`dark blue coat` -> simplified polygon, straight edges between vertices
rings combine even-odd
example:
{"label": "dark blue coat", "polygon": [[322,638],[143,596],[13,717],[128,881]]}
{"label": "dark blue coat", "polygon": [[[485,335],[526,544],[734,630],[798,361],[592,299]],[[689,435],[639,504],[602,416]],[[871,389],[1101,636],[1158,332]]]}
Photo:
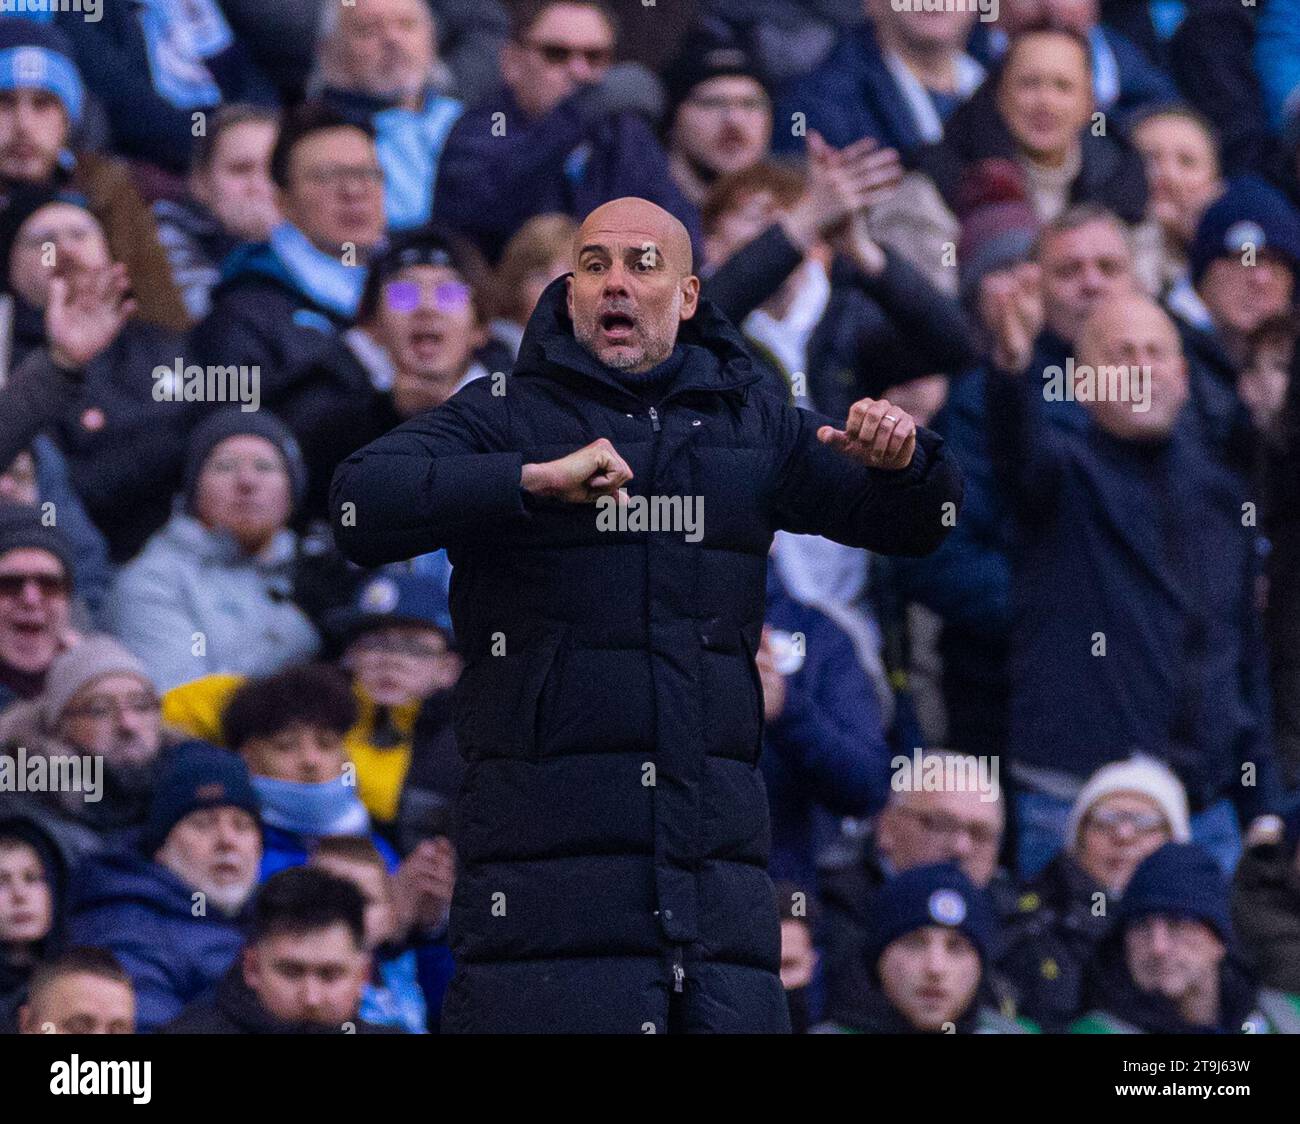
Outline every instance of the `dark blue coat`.
{"label": "dark blue coat", "polygon": [[[530,119],[521,111],[508,89],[502,89],[478,106],[465,112],[452,128],[440,159],[434,197],[434,217],[470,237],[489,258],[497,259],[511,236],[531,217],[550,212],[566,213],[580,220],[600,204],[624,196],[641,196],[668,210],[687,226],[698,258],[701,252],[698,214],[670,178],[665,154],[644,120],[632,113],[598,114],[592,99],[596,91],[580,91],[540,119]],[[494,128],[496,114],[503,114],[504,132]]]}
{"label": "dark blue coat", "polygon": [[74,875],[69,902],[68,935],[70,944],[103,947],[113,952],[130,975],[135,988],[138,1030],[151,1031],[176,1017],[187,1004],[208,992],[232,965],[243,943],[241,924],[209,905],[204,916],[194,916],[194,891],[170,870],[129,849],[86,857]]}
{"label": "dark blue coat", "polygon": [[[1278,796],[1270,740],[1267,682],[1259,616],[1254,606],[1258,532],[1242,524],[1245,483],[1207,444],[1195,408],[1185,408],[1168,442],[1120,442],[1089,421],[1072,427],[1048,423],[1041,382],[992,372],[987,384],[992,459],[1016,521],[1012,550],[1012,638],[1009,668],[1013,690],[1008,750],[1014,762],[1068,773],[1081,781],[1103,764],[1142,750],[1167,761],[1185,784],[1194,810],[1229,795],[1246,818],[1272,809]],[[1255,765],[1255,785],[1241,784],[1244,763]],[[1105,655],[1099,655],[1097,633],[1105,636]]]}
{"label": "dark blue coat", "polygon": [[[865,469],[815,441],[819,419],[762,390],[738,334],[706,301],[678,337],[686,357],[662,399],[652,409],[577,344],[565,310],[563,278],[547,288],[529,324],[517,365],[502,395],[483,379],[349,458],[334,476],[335,534],[344,553],[363,566],[395,561],[446,546],[453,566],[450,609],[466,663],[456,699],[456,732],[468,765],[458,810],[459,873],[450,928],[458,967],[443,1014],[446,1031],[666,1030],[673,983],[683,992],[682,1025],[700,1029],[781,1031],[789,1025],[779,982],[779,917],[768,873],[768,805],[759,769],[763,705],[754,659],[764,614],[767,555],[776,528],[815,534],[878,551],[924,553],[943,539],[942,504],[961,501],[961,479],[937,436],[921,430],[914,462],[899,473]],[[681,533],[600,530],[594,507],[536,500],[520,490],[521,465],[564,456],[603,435],[633,468],[630,496],[702,497],[703,538],[689,543]]]}

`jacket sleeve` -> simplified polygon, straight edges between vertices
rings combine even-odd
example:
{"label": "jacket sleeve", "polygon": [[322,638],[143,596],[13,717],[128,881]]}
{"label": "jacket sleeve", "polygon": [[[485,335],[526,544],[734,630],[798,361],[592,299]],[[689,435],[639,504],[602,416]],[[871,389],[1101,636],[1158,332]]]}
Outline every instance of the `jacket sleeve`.
{"label": "jacket sleeve", "polygon": [[992,368],[988,373],[986,413],[990,454],[996,475],[1017,513],[1030,521],[1046,519],[1054,509],[1068,452],[1062,436],[1044,415],[1042,382],[1032,375],[1032,370],[1018,376]]}
{"label": "jacket sleeve", "polygon": [[210,670],[205,659],[192,654],[193,634],[204,626],[180,601],[178,586],[167,566],[154,565],[147,553],[123,567],[111,591],[105,613],[110,629],[117,638],[144,663],[159,691],[164,692],[205,674]]}
{"label": "jacket sleeve", "polygon": [[738,324],[752,311],[773,295],[803,260],[803,253],[792,244],[779,224],[774,223],[726,260],[701,286],[701,295],[714,303],[733,324]]}
{"label": "jacket sleeve", "polygon": [[0,471],[7,469],[21,452],[29,448],[37,434],[58,422],[76,398],[80,389],[80,373],[66,373],[53,365],[46,350],[39,348],[20,363],[0,392]]}
{"label": "jacket sleeve", "polygon": [[777,403],[773,400],[768,405],[776,414],[781,459],[773,486],[772,507],[776,527],[795,533],[822,535],[848,546],[862,547],[879,553],[918,556],[934,551],[945,539],[960,507],[964,483],[959,469],[937,434],[919,427],[913,459],[906,468],[892,471],[866,467],[821,443],[815,435],[820,426],[834,424],[822,415]]}
{"label": "jacket sleeve", "polygon": [[474,381],[441,407],[405,423],[346,459],[335,471],[330,490],[331,520],[339,550],[353,562],[365,566],[401,561],[466,540],[502,521],[527,515],[521,483],[523,454],[505,447],[504,398],[493,397],[488,379]]}

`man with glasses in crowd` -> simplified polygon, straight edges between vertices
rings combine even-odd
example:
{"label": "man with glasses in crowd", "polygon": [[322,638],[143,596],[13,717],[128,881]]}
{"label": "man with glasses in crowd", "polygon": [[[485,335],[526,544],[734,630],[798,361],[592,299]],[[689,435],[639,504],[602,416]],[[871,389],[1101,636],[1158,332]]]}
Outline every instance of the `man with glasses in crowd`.
{"label": "man with glasses in crowd", "polygon": [[616,28],[612,11],[599,0],[535,0],[517,7],[510,40],[502,49],[501,66],[505,87],[465,113],[455,124],[444,148],[434,200],[434,216],[470,236],[491,259],[498,258],[510,236],[534,215],[558,211],[581,219],[601,203],[633,194],[660,205],[684,222],[698,247],[698,215],[671,179],[665,154],[639,112],[652,110],[644,90],[631,71],[615,66]]}

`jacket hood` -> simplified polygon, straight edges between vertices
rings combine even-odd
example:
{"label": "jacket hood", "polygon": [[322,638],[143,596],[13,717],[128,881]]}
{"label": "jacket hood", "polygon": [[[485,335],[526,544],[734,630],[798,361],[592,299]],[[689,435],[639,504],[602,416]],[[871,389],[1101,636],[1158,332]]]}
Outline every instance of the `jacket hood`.
{"label": "jacket hood", "polygon": [[[544,291],[526,327],[513,372],[513,376],[543,376],[567,382],[578,380],[600,383],[627,397],[637,398],[635,390],[619,378],[618,372],[604,365],[577,342],[567,308],[566,275],[553,281]],[[676,342],[687,349],[686,361],[665,396],[688,390],[735,392],[759,382],[762,376],[755,371],[741,335],[712,302],[701,297],[695,317],[681,323]]]}
{"label": "jacket hood", "polygon": [[202,522],[184,511],[181,499],[169,520],[158,536],[178,554],[192,559],[200,563],[230,567],[250,565],[259,571],[269,574],[291,574],[296,559],[297,535],[286,528],[278,532],[267,549],[255,557],[248,556],[230,533],[206,527]]}
{"label": "jacket hood", "polygon": [[52,891],[52,916],[50,930],[41,943],[43,952],[47,954],[61,944],[67,903],[70,868],[69,859],[51,832],[47,830],[38,817],[0,808],[0,836],[18,838],[29,844],[37,853]]}

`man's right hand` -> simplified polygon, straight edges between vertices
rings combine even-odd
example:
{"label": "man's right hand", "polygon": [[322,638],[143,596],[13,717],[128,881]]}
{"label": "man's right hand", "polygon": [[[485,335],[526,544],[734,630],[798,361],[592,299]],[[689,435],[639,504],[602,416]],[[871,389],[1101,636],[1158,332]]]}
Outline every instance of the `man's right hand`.
{"label": "man's right hand", "polygon": [[866,137],[839,150],[833,149],[816,131],[809,132],[807,185],[803,196],[780,220],[791,242],[806,249],[819,237],[831,235],[853,214],[864,214],[895,191],[904,174],[897,150],[881,147],[874,138]]}
{"label": "man's right hand", "polygon": [[992,327],[994,331],[993,360],[998,369],[1019,376],[1026,371],[1032,358],[1035,343],[1044,326],[1044,312],[1040,269],[1036,264],[1028,263],[1002,275],[987,279],[992,306]]}
{"label": "man's right hand", "polygon": [[539,464],[524,464],[520,483],[525,491],[543,498],[557,499],[568,503],[591,503],[603,496],[618,496],[620,490],[633,476],[633,472],[607,439],[600,438],[583,448],[560,459]]}
{"label": "man's right hand", "polygon": [[124,265],[116,264],[105,269],[77,271],[68,276],[57,276],[52,279],[44,320],[50,356],[58,366],[71,370],[79,370],[87,365],[114,341],[136,308],[136,301],[129,296],[130,282]]}

